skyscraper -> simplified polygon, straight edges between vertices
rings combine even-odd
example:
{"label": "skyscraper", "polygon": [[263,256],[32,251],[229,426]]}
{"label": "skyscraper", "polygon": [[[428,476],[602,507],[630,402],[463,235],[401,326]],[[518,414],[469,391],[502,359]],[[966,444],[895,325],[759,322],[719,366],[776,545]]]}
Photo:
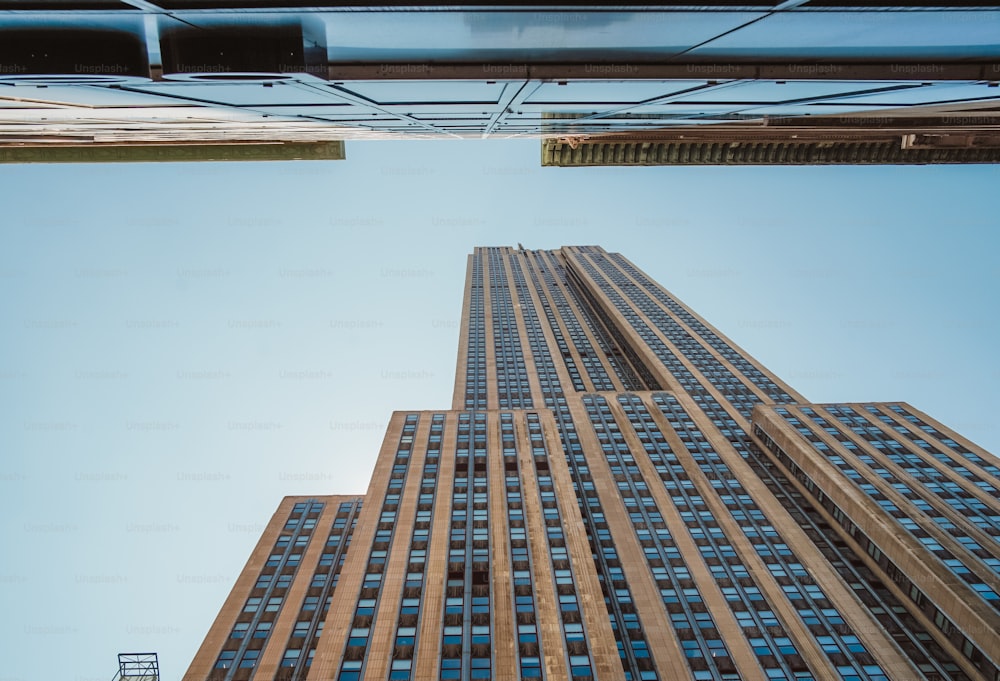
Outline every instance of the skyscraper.
{"label": "skyscraper", "polygon": [[185,681],[265,679],[403,680],[540,679],[649,681],[671,679],[933,679],[997,681],[1000,662],[1000,461],[906,403],[813,405],[620,255],[587,246],[545,250],[478,248],[469,261],[452,409],[394,413],[365,497],[287,498],[275,515],[185,677]]}

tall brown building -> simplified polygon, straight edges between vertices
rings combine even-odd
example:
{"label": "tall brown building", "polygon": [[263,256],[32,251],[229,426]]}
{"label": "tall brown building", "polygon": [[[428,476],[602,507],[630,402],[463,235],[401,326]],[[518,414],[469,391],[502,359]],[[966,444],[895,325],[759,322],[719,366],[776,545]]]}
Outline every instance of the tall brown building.
{"label": "tall brown building", "polygon": [[454,398],[451,410],[394,413],[364,501],[347,497],[287,498],[278,509],[186,675],[185,681],[267,680],[380,681],[510,679],[654,681],[673,679],[894,681],[906,679],[998,681],[1000,660],[1000,461],[906,404],[812,405],[623,257],[589,245],[549,251],[479,247],[469,260]]}

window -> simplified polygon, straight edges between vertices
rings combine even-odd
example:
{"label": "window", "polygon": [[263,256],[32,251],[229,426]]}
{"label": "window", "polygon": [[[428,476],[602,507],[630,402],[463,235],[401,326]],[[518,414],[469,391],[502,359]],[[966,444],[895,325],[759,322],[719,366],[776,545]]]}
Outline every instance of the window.
{"label": "window", "polygon": [[253,668],[256,664],[261,652],[260,650],[248,650],[244,652],[239,668]]}
{"label": "window", "polygon": [[301,654],[301,649],[291,649],[286,650],[280,665],[282,667],[295,667]]}
{"label": "window", "polygon": [[216,669],[227,669],[232,666],[237,652],[236,650],[222,650],[215,666]]}

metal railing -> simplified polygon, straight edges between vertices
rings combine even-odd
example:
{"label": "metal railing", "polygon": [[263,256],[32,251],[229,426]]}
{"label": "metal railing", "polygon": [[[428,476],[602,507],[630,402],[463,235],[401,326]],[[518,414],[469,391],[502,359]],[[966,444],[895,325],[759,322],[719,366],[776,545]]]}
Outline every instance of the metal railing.
{"label": "metal railing", "polygon": [[111,681],[159,681],[160,674],[157,653],[118,653],[119,669]]}

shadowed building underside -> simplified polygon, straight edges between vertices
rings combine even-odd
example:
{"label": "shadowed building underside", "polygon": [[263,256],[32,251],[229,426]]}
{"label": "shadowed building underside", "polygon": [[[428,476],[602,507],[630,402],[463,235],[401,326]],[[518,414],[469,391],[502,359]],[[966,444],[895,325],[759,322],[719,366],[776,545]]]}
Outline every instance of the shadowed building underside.
{"label": "shadowed building underside", "polygon": [[[974,132],[964,117],[993,118],[986,126],[995,132],[1000,93],[1000,2],[833,2],[826,0],[575,5],[568,3],[320,3],[280,0],[4,0],[0,8],[0,145],[91,144],[322,142],[362,139],[521,138],[547,139],[656,134],[679,128],[708,128],[738,124],[760,128],[775,119],[792,118],[807,129],[830,116],[875,117],[902,111],[960,129],[946,135]],[[894,156],[886,144],[841,150],[835,140],[829,153],[821,145],[781,148],[779,158],[813,162],[982,162],[994,152],[913,150]],[[678,156],[741,163],[744,155],[682,152]],[[579,154],[563,151],[552,160],[577,165]]]}

